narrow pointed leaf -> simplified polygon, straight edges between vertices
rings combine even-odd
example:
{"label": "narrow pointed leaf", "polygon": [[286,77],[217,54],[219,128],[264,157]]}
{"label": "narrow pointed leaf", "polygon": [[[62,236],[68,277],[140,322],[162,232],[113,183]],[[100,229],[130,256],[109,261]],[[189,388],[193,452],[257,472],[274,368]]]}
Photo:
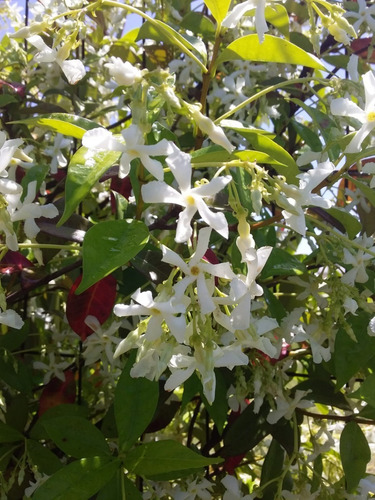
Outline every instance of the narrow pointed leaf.
{"label": "narrow pointed leaf", "polygon": [[257,34],[253,34],[244,36],[229,44],[227,48],[223,50],[217,60],[217,64],[233,60],[247,60],[261,62],[267,62],[291,64],[300,65],[321,70],[325,70],[325,68],[316,57],[288,41],[271,35],[265,35],[264,40],[261,44]]}
{"label": "narrow pointed leaf", "polygon": [[119,468],[121,464],[120,460],[97,456],[86,458],[72,462],[58,471],[37,489],[33,496],[33,500],[87,500],[108,483]]}
{"label": "narrow pointed leaf", "polygon": [[86,131],[99,127],[98,124],[88,119],[74,115],[62,113],[52,113],[50,114],[42,115],[32,118],[10,122],[11,123],[18,123],[35,126],[44,127],[48,129],[61,134],[79,139],[81,139]]}
{"label": "narrow pointed leaf", "polygon": [[222,462],[222,458],[204,457],[194,452],[190,449],[175,441],[169,440],[163,440],[140,445],[128,453],[125,461],[125,465],[129,472],[149,478],[163,478],[163,480],[172,479],[184,474],[184,471],[194,472],[206,466]]}
{"label": "narrow pointed leaf", "polygon": [[143,222],[134,220],[115,220],[102,222],[90,228],[87,232],[84,239],[82,252],[83,262],[83,276],[82,281],[77,289],[78,294],[82,293],[95,283],[111,273],[119,267],[124,265],[131,259],[137,255],[147,243],[149,236],[149,232],[146,225]]}
{"label": "narrow pointed leaf", "polygon": [[121,152],[113,151],[97,151],[95,152],[82,146],[74,155],[71,160],[68,167],[68,173],[65,186],[65,207],[63,215],[57,225],[62,225],[72,215],[81,201],[89,194],[91,189],[104,173],[119,159]]}
{"label": "narrow pointed leaf", "polygon": [[340,440],[340,453],[348,490],[349,492],[353,492],[357,486],[361,478],[365,477],[367,463],[371,460],[371,453],[367,440],[358,424],[354,422],[348,422],[345,426],[342,432]]}
{"label": "narrow pointed leaf", "polygon": [[68,295],[66,307],[66,315],[70,326],[81,338],[84,341],[93,331],[85,322],[86,317],[89,315],[95,316],[98,320],[101,325],[107,320],[111,313],[115,302],[116,294],[116,279],[112,276],[107,276],[88,288],[79,295],[75,294],[83,276],[79,276],[73,285]]}
{"label": "narrow pointed leaf", "polygon": [[227,14],[231,3],[231,0],[204,0],[205,5],[206,5],[211,12],[212,15],[219,24],[223,21]]}
{"label": "narrow pointed leaf", "polygon": [[116,423],[119,437],[119,446],[122,451],[126,451],[135,443],[145,430],[151,421],[157,408],[159,392],[158,387],[158,383],[144,378],[131,378],[130,372],[135,360],[134,352],[128,360],[116,387],[115,394],[114,407]]}

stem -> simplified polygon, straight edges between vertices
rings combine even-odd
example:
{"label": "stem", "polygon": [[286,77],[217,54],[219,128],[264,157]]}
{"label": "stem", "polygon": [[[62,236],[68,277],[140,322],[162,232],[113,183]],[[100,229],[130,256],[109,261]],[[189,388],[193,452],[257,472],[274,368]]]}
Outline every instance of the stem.
{"label": "stem", "polygon": [[269,93],[279,89],[285,87],[296,84],[303,83],[307,83],[313,80],[323,83],[326,80],[312,77],[305,77],[303,78],[298,78],[275,84],[264,89],[258,92],[241,103],[232,109],[222,115],[213,122],[216,124],[220,123],[223,120],[234,114],[239,110],[245,107],[260,98]]}
{"label": "stem", "polygon": [[375,420],[367,419],[359,417],[353,414],[343,416],[331,414],[319,414],[298,408],[295,410],[306,416],[318,419],[325,420],[351,422],[353,421],[360,424],[375,425]]}

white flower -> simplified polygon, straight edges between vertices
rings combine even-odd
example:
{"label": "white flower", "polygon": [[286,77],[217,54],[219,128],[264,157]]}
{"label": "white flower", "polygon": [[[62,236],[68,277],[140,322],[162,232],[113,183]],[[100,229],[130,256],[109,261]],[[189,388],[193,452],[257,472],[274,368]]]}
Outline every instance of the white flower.
{"label": "white flower", "polygon": [[264,35],[268,30],[267,21],[266,23],[265,14],[266,0],[248,0],[239,4],[234,7],[223,21],[222,26],[229,28],[235,28],[243,16],[249,11],[255,8],[255,25],[259,40],[260,44],[264,41]]}
{"label": "white flower", "polygon": [[67,61],[65,60],[69,55],[69,51],[65,45],[58,49],[48,47],[39,35],[35,35],[27,38],[28,42],[37,48],[39,52],[34,57],[35,62],[42,63],[50,63],[54,62],[58,64],[65,75],[68,81],[71,85],[75,84],[85,76],[86,70],[81,60],[71,60]]}
{"label": "white flower", "polygon": [[226,490],[223,496],[223,500],[252,500],[256,497],[253,494],[243,495],[241,491],[241,484],[236,477],[231,475],[226,475],[220,482],[225,486]]}
{"label": "white flower", "polygon": [[141,316],[150,316],[148,323],[146,336],[148,340],[155,340],[159,338],[163,332],[162,323],[166,323],[171,333],[176,339],[180,343],[184,341],[186,327],[185,316],[176,316],[185,313],[187,307],[181,302],[175,301],[173,297],[168,297],[158,296],[156,300],[153,299],[151,291],[141,292],[139,288],[131,297],[137,304],[126,305],[120,304],[115,305],[114,312],[117,316],[123,317],[136,315]]}
{"label": "white flower", "polygon": [[142,187],[142,194],[143,198],[146,203],[171,203],[186,207],[179,215],[175,240],[178,242],[186,242],[192,235],[191,221],[195,213],[198,211],[203,220],[223,237],[228,239],[228,224],[224,215],[225,214],[212,212],[205,203],[204,198],[211,198],[224,188],[231,180],[231,176],[218,177],[213,179],[209,182],[194,188],[191,187],[191,183],[192,169],[189,155],[180,151],[175,145],[173,153],[167,157],[166,161],[172,172],[180,188],[180,192],[164,182],[159,182],[153,181],[147,184]]}
{"label": "white flower", "polygon": [[32,203],[36,195],[36,188],[37,182],[33,181],[28,184],[28,192],[23,202],[19,202],[17,206],[17,210],[10,214],[12,222],[24,220],[24,232],[29,239],[34,239],[40,230],[35,221],[35,219],[40,217],[53,218],[57,216],[59,212],[53,204],[40,205],[37,203]]}
{"label": "white flower", "polygon": [[346,13],[346,17],[357,19],[353,24],[354,30],[358,33],[359,29],[363,23],[366,23],[369,28],[373,33],[375,30],[375,20],[373,16],[375,16],[375,4],[369,5],[367,4],[366,0],[357,0],[358,8],[358,12],[351,11]]}
{"label": "white flower", "polygon": [[127,86],[133,85],[138,82],[142,79],[142,71],[135,67],[128,61],[123,62],[121,58],[112,56],[110,63],[106,63],[104,66],[108,68],[110,74],[114,79],[118,85],[122,85]]}
{"label": "white flower", "polygon": [[[290,227],[303,236],[306,234],[306,227],[304,213],[302,207],[311,205],[326,208],[331,207],[331,202],[312,192],[327,176],[333,172],[335,166],[329,161],[318,164],[317,168],[311,169],[307,172],[297,176],[300,180],[299,187],[285,183],[284,181],[280,181],[280,185],[283,192],[286,196],[290,207],[282,211],[284,217],[286,222]],[[278,201],[282,204],[282,198]]]}
{"label": "white flower", "polygon": [[358,309],[358,305],[356,301],[353,299],[349,297],[346,297],[343,303],[344,313],[345,315],[350,312],[351,314],[355,315],[355,311]]}
{"label": "white flower", "polygon": [[16,139],[6,140],[6,134],[2,131],[0,131],[0,174],[4,177],[4,171],[11,161],[13,157],[16,153],[20,145],[22,145],[23,141],[22,139]]}
{"label": "white flower", "polygon": [[46,384],[50,381],[52,377],[55,377],[62,381],[65,381],[65,376],[64,371],[70,364],[70,362],[66,361],[57,362],[54,353],[50,352],[48,355],[48,364],[40,361],[36,361],[32,364],[35,369],[46,370],[46,372],[44,376],[43,383]]}
{"label": "white flower", "polygon": [[372,71],[368,71],[362,78],[363,79],[365,94],[365,107],[363,111],[359,106],[349,99],[343,98],[334,99],[331,103],[331,111],[333,115],[352,117],[358,120],[362,125],[348,145],[345,150],[346,153],[354,153],[359,152],[363,141],[367,136],[375,127],[375,77]]}
{"label": "white flower", "polygon": [[216,307],[207,286],[205,274],[226,279],[233,279],[235,276],[229,263],[212,264],[202,260],[207,251],[212,228],[204,228],[200,230],[196,249],[195,253],[187,263],[175,252],[162,245],[163,256],[162,261],[166,262],[173,266],[178,267],[186,276],[174,286],[175,295],[178,301],[183,296],[188,286],[195,281],[197,282],[197,294],[202,314],[207,314],[213,311]]}
{"label": "white flower", "polygon": [[85,322],[93,331],[93,333],[87,337],[83,344],[84,349],[83,356],[85,359],[85,365],[90,365],[100,360],[106,367],[114,361],[113,355],[114,351],[114,346],[117,346],[122,340],[114,335],[118,330],[121,325],[121,322],[114,322],[108,329],[104,330],[96,317],[90,315],[86,317]]}
{"label": "white flower", "polygon": [[214,371],[214,367],[226,367],[231,370],[236,366],[248,364],[248,358],[242,351],[240,346],[233,345],[224,347],[220,347],[210,342],[210,345],[194,345],[194,355],[177,354],[172,357],[168,365],[172,373],[165,383],[165,390],[169,391],[173,390],[184,382],[193,374],[195,370],[200,374],[204,394],[210,404],[212,404],[215,398],[216,383],[216,379]]}
{"label": "white flower", "polygon": [[194,500],[198,498],[202,500],[212,500],[212,493],[210,492],[213,486],[214,485],[204,478],[196,478],[193,480],[189,480],[188,483],[183,490],[178,484],[173,489],[172,499],[177,500]]}
{"label": "white flower", "polygon": [[292,416],[296,408],[300,408],[302,409],[310,407],[314,405],[310,401],[302,399],[309,391],[296,390],[295,394],[294,399],[290,400],[286,399],[284,395],[282,396],[276,396],[276,402],[277,408],[269,413],[267,417],[267,422],[272,425],[274,424],[283,417],[289,420]]}
{"label": "white flower", "polygon": [[65,137],[59,133],[55,137],[53,146],[45,148],[45,154],[52,157],[50,164],[50,170],[51,174],[56,174],[58,170],[58,167],[66,167],[69,161],[65,157],[61,150],[70,147],[72,143],[71,139]]}
{"label": "white flower", "polygon": [[188,109],[191,116],[201,131],[209,136],[210,139],[215,143],[221,146],[226,149],[230,154],[235,148],[230,142],[227,138],[222,128],[214,124],[214,122],[208,117],[203,115],[200,111],[200,107],[197,105],[188,105]]}
{"label": "white flower", "polygon": [[0,312],[0,324],[2,324],[13,328],[18,329],[22,328],[24,322],[19,314],[14,311],[14,310],[9,309],[3,312]]}
{"label": "white flower", "polygon": [[122,134],[125,144],[116,139],[109,131],[103,128],[95,128],[85,133],[82,139],[82,144],[87,148],[97,150],[117,151],[122,152],[120,163],[119,177],[124,178],[129,174],[131,161],[136,158],[140,159],[142,163],[153,176],[159,180],[162,180],[164,175],[162,164],[158,161],[150,158],[150,156],[165,156],[172,153],[172,143],[165,139],[154,145],[144,145],[144,135],[141,129],[136,125],[132,124],[128,128],[123,130]]}

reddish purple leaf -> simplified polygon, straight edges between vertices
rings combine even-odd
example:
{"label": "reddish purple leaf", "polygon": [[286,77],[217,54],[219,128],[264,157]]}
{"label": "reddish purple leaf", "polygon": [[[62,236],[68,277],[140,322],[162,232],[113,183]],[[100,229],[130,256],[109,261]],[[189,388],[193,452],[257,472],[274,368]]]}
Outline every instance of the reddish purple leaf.
{"label": "reddish purple leaf", "polygon": [[40,416],[50,408],[63,404],[74,404],[76,397],[76,391],[75,374],[71,369],[64,371],[65,381],[63,381],[55,377],[50,380],[43,390],[39,402],[38,416]]}
{"label": "reddish purple leaf", "polygon": [[11,274],[21,272],[24,268],[28,268],[33,267],[33,263],[24,256],[19,252],[15,251],[8,251],[3,258],[0,263],[0,273],[5,274]]}
{"label": "reddish purple leaf", "polygon": [[85,320],[88,315],[95,316],[102,325],[108,318],[112,312],[116,296],[116,280],[111,274],[96,283],[80,294],[76,296],[75,291],[78,287],[82,279],[81,274],[74,283],[68,295],[66,307],[66,313],[69,324],[75,333],[79,335],[83,342],[94,331],[86,325]]}

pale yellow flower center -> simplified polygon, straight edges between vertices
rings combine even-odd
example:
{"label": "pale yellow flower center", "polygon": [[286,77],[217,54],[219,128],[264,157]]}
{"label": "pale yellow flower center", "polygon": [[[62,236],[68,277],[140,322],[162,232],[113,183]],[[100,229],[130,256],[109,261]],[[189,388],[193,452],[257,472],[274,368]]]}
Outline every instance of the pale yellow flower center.
{"label": "pale yellow flower center", "polygon": [[375,111],[372,111],[368,113],[367,115],[367,119],[370,123],[371,122],[375,121]]}
{"label": "pale yellow flower center", "polygon": [[156,308],[151,308],[151,314],[154,315],[158,315],[160,314],[160,310],[159,310]]}
{"label": "pale yellow flower center", "polygon": [[197,266],[192,266],[191,270],[190,270],[192,275],[195,276],[199,275],[200,271],[199,267]]}
{"label": "pale yellow flower center", "polygon": [[187,195],[189,196],[186,196],[185,200],[188,205],[195,205],[195,201],[193,196],[191,195]]}

